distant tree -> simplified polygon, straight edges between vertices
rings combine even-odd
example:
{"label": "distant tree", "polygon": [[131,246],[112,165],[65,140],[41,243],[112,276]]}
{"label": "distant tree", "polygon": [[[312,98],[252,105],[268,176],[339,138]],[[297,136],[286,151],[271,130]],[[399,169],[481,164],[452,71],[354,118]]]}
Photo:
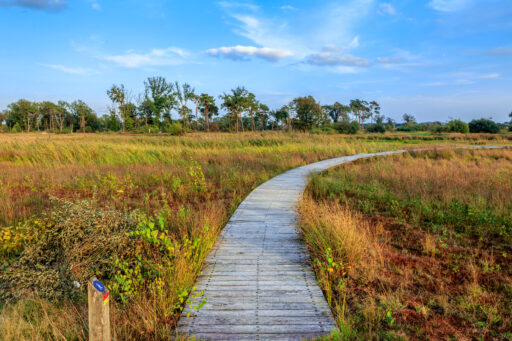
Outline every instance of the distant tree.
{"label": "distant tree", "polygon": [[66,123],[69,125],[72,121],[72,117],[71,114],[68,109],[70,105],[67,102],[63,101],[58,101],[55,116],[55,118],[59,128],[59,131],[62,132]]}
{"label": "distant tree", "polygon": [[512,131],[512,111],[509,115],[509,116],[511,119],[509,126],[509,131]]}
{"label": "distant tree", "polygon": [[334,123],[338,122],[340,119],[343,120],[348,121],[349,119],[349,113],[351,110],[350,106],[344,105],[338,102],[333,103],[335,104],[330,105],[326,105],[323,107],[324,109],[331,118]]}
{"label": "distant tree", "polygon": [[225,93],[218,97],[224,101],[220,106],[230,113],[235,124],[235,129],[237,133],[239,130],[239,121],[242,122],[242,130],[244,130],[243,123],[241,116],[246,107],[248,92],[244,87],[238,87],[231,90],[231,94]]}
{"label": "distant tree", "polygon": [[416,120],[414,116],[408,114],[404,114],[402,117],[405,123],[410,125],[411,124],[415,124],[416,122]]}
{"label": "distant tree", "polygon": [[285,105],[280,108],[281,109],[270,111],[270,115],[275,118],[271,125],[271,129],[273,130],[274,128],[274,124],[282,130],[286,129],[290,130],[291,128],[291,123],[290,110],[289,106]]}
{"label": "distant tree", "polygon": [[36,127],[39,129],[49,130],[53,130],[55,125],[54,120],[54,113],[57,105],[52,102],[48,101],[42,101],[44,102],[37,103],[39,114],[36,120]]}
{"label": "distant tree", "polygon": [[218,108],[216,105],[214,97],[209,95],[205,93],[202,93],[199,97],[199,108],[204,118],[205,123],[206,131],[210,131],[210,121],[213,116],[218,115]]}
{"label": "distant tree", "polygon": [[138,99],[137,114],[140,120],[144,122],[145,126],[152,125],[155,123],[154,120],[154,113],[152,108],[153,108],[151,100],[144,94],[145,95],[140,95]]}
{"label": "distant tree", "polygon": [[355,99],[350,101],[350,106],[351,110],[354,115],[358,120],[359,124],[364,128],[364,122],[369,116],[370,109],[368,106],[368,102],[359,99]]}
{"label": "distant tree", "polygon": [[483,119],[473,120],[469,123],[469,128],[470,132],[475,133],[498,133],[500,129],[498,125],[493,121],[489,119],[487,119],[481,118]]}
{"label": "distant tree", "polygon": [[122,120],[122,131],[125,131],[126,126],[126,122],[130,119],[126,110],[127,109],[125,105],[127,101],[128,94],[123,84],[119,85],[119,86],[114,84],[107,92],[108,97],[110,98],[113,103],[117,104],[120,112],[120,116]]}
{"label": "distant tree", "polygon": [[367,130],[370,132],[379,133],[384,133],[386,130],[386,124],[385,126],[384,121],[385,117],[382,115],[376,115],[375,118],[375,123],[370,125],[369,125]]}
{"label": "distant tree", "polygon": [[177,110],[179,114],[182,118],[185,129],[187,128],[190,120],[190,116],[191,110],[187,105],[189,100],[193,100],[194,94],[195,89],[190,86],[189,84],[185,83],[181,85],[176,81],[174,86],[176,99],[178,106]]}
{"label": "distant tree", "polygon": [[396,124],[394,120],[392,118],[388,117],[387,119],[386,128],[387,130],[391,130],[390,131],[395,129]]}
{"label": "distant tree", "polygon": [[86,132],[86,128],[88,125],[90,131],[96,131],[99,127],[99,122],[97,117],[93,110],[84,102],[81,100],[76,100],[70,104],[69,108],[71,113],[75,117],[75,122],[79,122],[79,126],[82,132]]}
{"label": "distant tree", "polygon": [[198,117],[199,107],[201,103],[201,99],[200,96],[194,93],[191,98],[195,106],[195,118],[196,130],[199,130],[199,119]]}
{"label": "distant tree", "polygon": [[270,111],[268,106],[262,103],[259,103],[258,112],[258,120],[260,124],[260,130],[264,130],[267,127],[269,115],[268,116],[269,111]]}
{"label": "distant tree", "polygon": [[20,130],[24,130],[28,132],[35,128],[36,124],[36,120],[38,116],[38,108],[37,104],[30,101],[23,99],[21,99],[16,102],[9,104],[5,113],[6,117],[5,119],[9,127],[13,127],[15,124],[19,124]]}
{"label": "distant tree", "polygon": [[162,118],[167,120],[169,124],[171,120],[170,112],[177,102],[173,91],[173,84],[168,82],[162,77],[150,77],[144,82],[145,86],[145,96],[150,108],[150,112],[154,115],[153,120],[160,125]]}
{"label": "distant tree", "polygon": [[298,120],[299,126],[300,129],[305,130],[311,129],[314,125],[318,125],[319,119],[323,113],[322,109],[319,103],[311,96],[304,97],[298,97],[293,100],[289,105],[290,109],[295,115]]}
{"label": "distant tree", "polygon": [[104,128],[108,131],[116,132],[121,130],[122,128],[122,123],[117,114],[117,112],[113,106],[108,109],[108,113],[103,116],[103,122]]}
{"label": "distant tree", "polygon": [[[366,118],[371,118],[376,117],[380,115],[380,106],[376,101],[372,101],[368,103],[367,107],[368,117]],[[383,121],[384,117],[382,117],[382,121]],[[382,123],[384,122],[380,122]]]}
{"label": "distant tree", "polygon": [[249,92],[246,97],[245,106],[249,113],[249,116],[251,120],[251,125],[252,131],[256,131],[255,125],[255,121],[254,116],[257,112],[259,108],[259,103],[256,99],[255,95],[254,94]]}

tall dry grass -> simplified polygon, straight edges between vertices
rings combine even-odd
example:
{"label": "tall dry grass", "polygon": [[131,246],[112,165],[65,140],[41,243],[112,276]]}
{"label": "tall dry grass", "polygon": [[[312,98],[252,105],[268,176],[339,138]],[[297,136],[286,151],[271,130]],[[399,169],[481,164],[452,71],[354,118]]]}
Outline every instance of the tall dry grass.
{"label": "tall dry grass", "polygon": [[[55,221],[56,208],[52,197],[69,202],[87,199],[96,210],[113,210],[122,214],[136,213],[147,217],[162,218],[166,226],[156,234],[163,237],[169,244],[156,243],[143,236],[146,230],[154,231],[146,220],[137,226],[127,225],[126,233],[139,232],[134,238],[138,246],[128,248],[123,256],[104,250],[106,268],[112,272],[101,279],[113,286],[127,283],[135,288],[120,290],[113,302],[113,336],[118,339],[166,339],[174,335],[174,327],[208,252],[228,218],[247,194],[259,184],[288,169],[326,158],[350,154],[402,148],[419,144],[468,144],[467,139],[460,137],[446,140],[393,136],[350,137],[337,135],[314,135],[299,133],[264,132],[240,134],[190,134],[184,137],[86,134],[59,135],[43,134],[0,134],[0,226],[2,271],[18,265],[21,256],[28,257],[27,249],[40,238],[60,233],[63,225]],[[43,300],[46,311],[59,312],[64,323],[52,324],[44,323],[43,315],[39,314],[32,320],[27,317],[25,301],[10,302],[1,309],[0,334],[10,335],[5,339],[45,339],[47,335],[64,335],[70,339],[84,339],[86,325],[82,323],[85,302],[79,298],[71,301],[62,294],[59,300]],[[85,269],[84,264],[88,264],[87,245],[78,244],[67,247],[86,258],[64,256],[64,268],[70,267],[73,279],[83,280],[91,269]],[[143,284],[135,285],[139,279],[126,273],[147,268],[147,264],[152,264],[158,269],[157,274],[141,276]],[[90,230],[84,240],[106,237],[101,233],[109,228],[108,222],[102,222],[96,231]],[[23,336],[12,334],[8,326],[19,323],[20,317],[27,319]],[[46,214],[53,216],[44,229],[38,223]],[[127,264],[120,267],[113,263],[117,255]],[[127,298],[125,302],[119,300],[124,293]],[[493,143],[506,142],[502,137]],[[475,144],[483,143],[478,140],[470,140]],[[31,329],[31,323],[40,327]],[[129,276],[120,280],[116,276]],[[42,300],[36,296],[32,300]]]}
{"label": "tall dry grass", "polygon": [[313,177],[300,207],[302,232],[315,260],[314,265],[321,286],[337,318],[343,339],[509,339],[512,326],[512,266],[510,260],[512,249],[510,235],[512,219],[512,150],[492,150],[458,151],[442,150],[366,160],[346,165]]}

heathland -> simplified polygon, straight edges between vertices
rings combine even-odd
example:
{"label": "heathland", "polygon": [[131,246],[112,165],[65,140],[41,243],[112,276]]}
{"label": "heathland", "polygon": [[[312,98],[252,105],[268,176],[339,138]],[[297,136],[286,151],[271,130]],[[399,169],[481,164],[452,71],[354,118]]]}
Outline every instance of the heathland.
{"label": "heathland", "polygon": [[[87,339],[87,305],[84,288],[88,278],[94,274],[108,285],[112,292],[112,329],[116,339],[158,339],[169,338],[192,289],[205,257],[228,218],[248,193],[259,184],[288,169],[323,159],[362,152],[371,152],[421,146],[473,145],[510,143],[510,135],[408,135],[404,134],[352,135],[268,132],[239,134],[219,133],[194,133],[183,136],[100,134],[0,134],[0,335],[9,340],[32,339]],[[448,251],[460,242],[450,234],[453,214],[466,211],[476,203],[463,201],[475,197],[460,190],[459,206],[449,202],[445,208],[443,199],[415,199],[418,206],[410,207],[409,197],[396,196],[389,209],[393,219],[401,219],[404,231],[428,232],[423,210],[429,206],[433,215],[443,212],[446,220],[435,223],[439,231],[430,232],[424,256],[435,261],[452,257]],[[338,257],[345,257],[343,246],[326,239],[314,254],[318,262],[318,275],[334,310],[341,295],[328,287],[334,278],[344,279],[366,260],[364,266],[376,273],[389,264],[381,262],[384,245],[368,253],[363,248],[369,244],[359,243],[363,256],[352,262]],[[361,210],[372,202],[376,207],[362,213],[369,215],[387,207],[370,195],[366,201],[362,188],[358,201],[362,206],[353,206],[348,198],[353,198],[335,186],[332,194],[315,190],[323,178],[315,177],[302,212],[316,204],[311,220],[335,205],[335,213]],[[398,304],[381,306],[376,292],[365,293],[372,296],[375,308],[370,332],[380,333],[403,325]],[[482,238],[498,248],[509,243],[500,229],[481,229],[475,220],[473,225],[464,222],[453,227],[462,237],[476,244]],[[506,215],[507,201],[498,196],[486,206],[482,201],[475,208],[476,219],[488,219],[492,226],[510,223]],[[484,320],[475,309],[473,325],[485,332],[501,333],[509,321],[504,307],[491,305],[500,320]],[[495,173],[485,173],[486,164],[510,165],[510,157],[482,153],[481,164],[482,173],[461,175],[467,183],[471,176],[497,179]],[[351,299],[359,292],[346,280],[346,305],[355,314],[338,313],[340,326],[350,326],[344,316],[357,316],[359,304]],[[499,262],[510,253],[505,247],[503,254],[491,253],[487,260],[491,273],[506,277],[511,273]],[[328,277],[322,271],[325,259],[355,268],[349,271],[327,268]],[[352,164],[362,177],[353,179],[351,185],[358,189],[357,182],[375,178],[360,170],[364,163]],[[408,156],[420,171],[432,159]],[[479,291],[474,295],[508,295],[506,289]],[[424,302],[418,309],[419,315],[438,311]],[[335,232],[327,222],[321,225],[326,237]],[[466,271],[464,257],[453,263],[462,271]],[[379,219],[367,221],[364,226],[384,226]],[[447,290],[451,290],[452,273],[446,271]],[[423,172],[410,170],[410,176],[422,176]],[[460,162],[457,151],[449,162]],[[457,309],[449,300],[445,309]],[[474,251],[483,250],[483,245],[475,244]],[[355,213],[349,213],[362,221],[366,218]],[[434,186],[441,177],[434,177],[430,186]],[[411,335],[405,327],[396,331]],[[390,236],[399,237],[401,232],[390,232]],[[315,247],[305,232],[306,242]],[[406,238],[395,243],[413,242]],[[507,180],[507,172],[498,174]],[[399,295],[400,304],[407,302]],[[477,156],[481,152],[466,152]],[[466,331],[456,324],[456,330]]]}
{"label": "heathland", "polygon": [[512,149],[492,150],[440,150],[425,152],[410,152],[403,155],[359,161],[336,168],[312,178],[301,206],[301,227],[306,241],[313,253],[314,264],[320,284],[336,316],[343,336],[349,339],[510,339],[512,327]]}

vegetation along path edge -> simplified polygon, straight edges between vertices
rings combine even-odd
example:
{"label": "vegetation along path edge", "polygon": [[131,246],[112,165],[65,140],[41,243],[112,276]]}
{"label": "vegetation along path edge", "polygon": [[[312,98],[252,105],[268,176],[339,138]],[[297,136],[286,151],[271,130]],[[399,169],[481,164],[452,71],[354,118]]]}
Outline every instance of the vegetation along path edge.
{"label": "vegetation along path edge", "polygon": [[[178,334],[186,334],[207,340],[263,340],[268,339],[299,340],[328,334],[337,328],[329,307],[317,283],[306,246],[302,244],[300,235],[296,227],[296,208],[305,188],[309,174],[324,171],[332,167],[364,158],[404,153],[406,149],[374,153],[365,153],[329,159],[293,169],[275,177],[254,189],[240,205],[228,222],[206,260],[202,273],[178,324]],[[481,146],[455,147],[455,149],[492,148],[512,147],[511,146]],[[432,149],[413,149],[419,151]]]}

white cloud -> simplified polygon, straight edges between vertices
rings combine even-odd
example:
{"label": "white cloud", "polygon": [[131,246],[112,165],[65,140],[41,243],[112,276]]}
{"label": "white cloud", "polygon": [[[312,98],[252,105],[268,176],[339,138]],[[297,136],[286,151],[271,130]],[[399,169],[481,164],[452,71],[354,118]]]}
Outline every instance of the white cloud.
{"label": "white cloud", "polygon": [[19,7],[33,10],[50,11],[48,12],[58,11],[63,9],[67,7],[67,0],[0,0],[0,7]]}
{"label": "white cloud", "polygon": [[500,46],[486,51],[486,54],[493,56],[512,56],[512,47],[506,46]]}
{"label": "white cloud", "polygon": [[248,3],[235,2],[223,1],[218,2],[218,3],[221,7],[229,9],[238,8],[249,9],[247,10],[255,11],[259,10],[259,6]]}
{"label": "white cloud", "polygon": [[307,63],[315,65],[324,66],[357,66],[362,67],[371,65],[367,59],[347,54],[342,54],[336,55],[330,52],[320,52],[322,53],[311,54],[307,59]]}
{"label": "white cloud", "polygon": [[320,50],[324,47],[330,45],[348,49],[356,48],[359,44],[359,38],[353,31],[356,25],[360,23],[361,19],[370,13],[374,0],[349,0],[342,3],[332,1],[318,9],[312,10],[306,13],[301,12],[291,17],[272,17],[267,15],[255,13],[249,14],[230,10],[226,13],[236,21],[234,31],[237,34],[248,39],[257,46],[264,46],[270,48],[292,51],[297,58],[303,58]]}
{"label": "white cloud", "polygon": [[284,11],[295,11],[299,9],[290,5],[283,5],[285,6],[281,6],[280,9]]}
{"label": "white cloud", "polygon": [[101,10],[101,7],[99,3],[95,2],[94,1],[91,5],[91,7],[95,10]]}
{"label": "white cloud", "polygon": [[358,47],[359,47],[359,36],[355,36],[351,42],[349,43],[348,47],[352,49],[354,49]]}
{"label": "white cloud", "polygon": [[169,47],[164,49],[153,49],[148,53],[136,53],[132,51],[128,51],[124,54],[120,55],[112,55],[101,58],[107,61],[117,64],[122,67],[133,68],[152,66],[163,66],[184,64],[186,61],[184,57],[186,57],[187,53],[181,49],[174,47]]}
{"label": "white cloud", "polygon": [[488,74],[482,75],[478,78],[485,79],[492,79],[499,78],[501,75],[498,73],[492,73]]}
{"label": "white cloud", "polygon": [[396,13],[396,11],[392,4],[388,3],[381,3],[379,6],[379,12],[377,13],[382,14],[395,15]]}
{"label": "white cloud", "polygon": [[223,56],[230,59],[235,60],[244,60],[249,56],[253,56],[261,58],[270,61],[275,62],[283,58],[294,56],[293,52],[287,50],[271,48],[263,47],[246,46],[236,45],[238,46],[228,47],[213,48],[206,51],[206,53],[215,56]]}
{"label": "white cloud", "polygon": [[46,64],[40,63],[39,65],[49,68],[58,70],[66,73],[78,75],[82,75],[89,74],[93,73],[93,71],[89,69],[83,68],[78,67],[78,68],[69,67],[61,65],[51,64]]}
{"label": "white cloud", "polygon": [[400,64],[404,62],[405,61],[401,58],[397,57],[377,57],[376,60],[378,63],[385,64]]}
{"label": "white cloud", "polygon": [[443,12],[455,12],[463,9],[469,4],[471,0],[431,0],[428,5],[432,8],[438,11]]}

